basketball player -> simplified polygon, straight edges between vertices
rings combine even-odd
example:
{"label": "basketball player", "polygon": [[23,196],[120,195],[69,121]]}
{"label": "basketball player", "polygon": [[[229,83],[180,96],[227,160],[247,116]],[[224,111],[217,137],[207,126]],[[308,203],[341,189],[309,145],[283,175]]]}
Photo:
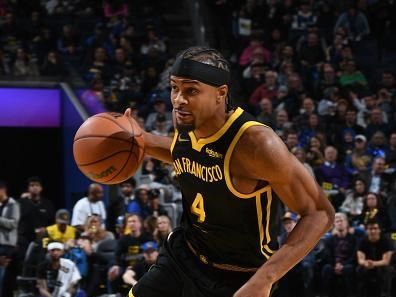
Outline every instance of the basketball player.
{"label": "basketball player", "polygon": [[[217,50],[200,47],[192,47],[179,54],[172,69],[170,78],[173,109],[173,118],[176,130],[173,139],[144,132],[146,154],[173,165],[182,189],[184,212],[181,228],[175,230],[168,238],[156,264],[139,281],[130,291],[129,297],[268,297],[274,284],[312,249],[324,233],[332,226],[334,211],[321,189],[301,163],[292,155],[279,137],[268,127],[255,121],[253,117],[241,109],[231,107],[228,100],[230,70],[227,62]],[[278,216],[277,212],[279,199],[291,210],[299,214],[301,218],[283,246],[278,251],[276,227]],[[130,117],[130,109],[124,113]]]}

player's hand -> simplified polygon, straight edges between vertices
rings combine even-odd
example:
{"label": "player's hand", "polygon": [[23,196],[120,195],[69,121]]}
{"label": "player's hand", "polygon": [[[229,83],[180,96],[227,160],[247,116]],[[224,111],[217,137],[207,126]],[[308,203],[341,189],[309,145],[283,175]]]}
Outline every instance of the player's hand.
{"label": "player's hand", "polygon": [[233,297],[269,297],[271,291],[272,285],[267,284],[263,284],[264,280],[257,280],[253,277],[234,294]]}

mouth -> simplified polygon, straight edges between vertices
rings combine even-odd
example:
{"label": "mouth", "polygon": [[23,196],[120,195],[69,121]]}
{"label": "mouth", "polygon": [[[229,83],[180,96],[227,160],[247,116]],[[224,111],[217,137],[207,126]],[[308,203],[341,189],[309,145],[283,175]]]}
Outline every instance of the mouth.
{"label": "mouth", "polygon": [[178,120],[185,121],[192,118],[192,116],[193,116],[191,112],[186,111],[177,109],[175,109],[175,113],[176,117]]}

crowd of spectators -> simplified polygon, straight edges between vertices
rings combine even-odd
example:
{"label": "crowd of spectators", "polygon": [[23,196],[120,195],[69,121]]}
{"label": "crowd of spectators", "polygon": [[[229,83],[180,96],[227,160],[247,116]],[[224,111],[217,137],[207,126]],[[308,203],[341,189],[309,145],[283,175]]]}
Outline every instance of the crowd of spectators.
{"label": "crowd of spectators", "polygon": [[[232,98],[263,123],[268,125],[282,138],[289,149],[316,179],[337,211],[334,227],[320,242],[310,254],[280,281],[274,296],[394,296],[396,290],[394,273],[395,263],[393,256],[396,227],[396,80],[392,65],[381,64],[386,52],[392,54],[392,35],[396,30],[396,4],[392,1],[278,1],[242,0],[238,1],[217,1],[212,8],[223,11],[218,18],[229,23],[229,39],[233,41],[225,51],[229,53],[237,89]],[[54,210],[51,202],[41,197],[42,183],[38,178],[29,179],[27,192],[18,199],[7,198],[5,184],[0,185],[0,224],[9,236],[0,236],[0,285],[5,293],[17,286],[11,279],[18,275],[38,277],[38,290],[42,296],[72,296],[76,293],[97,296],[107,293],[125,293],[155,261],[163,241],[179,221],[181,210],[181,193],[172,167],[147,156],[135,177],[119,185],[118,195],[111,195],[108,201],[103,201],[103,188],[97,184],[90,185],[86,196],[77,201],[72,210]],[[3,74],[23,75],[57,75],[66,71],[64,64],[75,66],[90,87],[80,95],[84,103],[94,100],[101,102],[108,111],[122,111],[129,106],[141,126],[155,134],[173,136],[170,107],[168,75],[172,60],[168,53],[166,39],[160,29],[161,19],[157,17],[135,17],[152,13],[151,7],[135,13],[125,1],[108,1],[99,13],[94,1],[71,1],[76,5],[62,5],[63,1],[47,1],[46,10],[32,12],[29,35],[18,38],[19,27],[12,12],[3,12],[2,37],[1,68]],[[93,32],[85,36],[71,23],[62,24],[55,35],[51,26],[40,25],[48,16],[66,15],[101,15],[100,21],[96,19]],[[279,244],[283,244],[298,221],[298,216],[283,208]],[[25,292],[37,287],[22,277],[18,286]],[[21,263],[26,255],[22,271],[16,271],[10,262]],[[376,45],[376,56],[370,54],[368,44]],[[69,273],[59,274],[61,265],[69,267]],[[370,63],[383,66],[373,69],[362,69]],[[19,46],[18,40],[24,40],[23,46]]]}

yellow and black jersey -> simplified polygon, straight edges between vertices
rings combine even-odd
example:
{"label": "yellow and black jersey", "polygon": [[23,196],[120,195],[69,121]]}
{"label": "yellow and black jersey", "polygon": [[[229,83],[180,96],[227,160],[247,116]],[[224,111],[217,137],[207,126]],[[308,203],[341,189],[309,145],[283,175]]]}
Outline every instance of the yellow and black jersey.
{"label": "yellow and black jersey", "polygon": [[176,131],[171,148],[174,169],[177,175],[182,190],[184,211],[182,222],[187,242],[191,248],[199,253],[202,261],[242,267],[259,267],[272,255],[277,248],[277,213],[279,200],[272,191],[268,184],[252,193],[246,194],[238,192],[233,186],[229,170],[231,157],[238,140],[249,127],[263,124],[256,122],[252,116],[238,107],[225,123],[223,127],[210,137],[197,140],[193,132],[180,132]]}

